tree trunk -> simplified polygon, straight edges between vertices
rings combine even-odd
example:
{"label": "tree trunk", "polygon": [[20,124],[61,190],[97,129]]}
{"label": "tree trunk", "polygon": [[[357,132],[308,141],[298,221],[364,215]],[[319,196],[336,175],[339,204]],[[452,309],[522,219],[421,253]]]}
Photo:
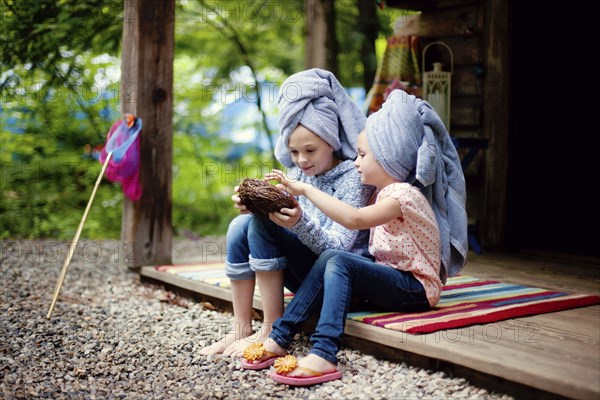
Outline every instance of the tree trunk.
{"label": "tree trunk", "polygon": [[305,65],[306,69],[315,68],[320,68],[328,70],[337,75],[338,69],[337,57],[338,51],[338,46],[335,25],[335,9],[333,0],[305,0],[305,46],[306,50]]}
{"label": "tree trunk", "polygon": [[125,0],[125,4],[122,54],[121,99],[122,112],[134,114],[142,119],[143,126],[140,136],[141,151],[140,180],[143,192],[142,197],[134,202],[125,197],[122,221],[121,241],[124,253],[123,261],[130,267],[171,263],[172,235],[171,211],[172,205],[172,106],[175,0]]}
{"label": "tree trunk", "polygon": [[364,71],[363,76],[363,85],[365,89],[365,93],[368,93],[372,86],[375,78],[377,67],[377,62],[375,46],[375,42],[378,36],[380,28],[376,12],[376,3],[372,0],[357,0],[359,13],[358,18],[358,27],[364,36],[361,44],[360,53]]}

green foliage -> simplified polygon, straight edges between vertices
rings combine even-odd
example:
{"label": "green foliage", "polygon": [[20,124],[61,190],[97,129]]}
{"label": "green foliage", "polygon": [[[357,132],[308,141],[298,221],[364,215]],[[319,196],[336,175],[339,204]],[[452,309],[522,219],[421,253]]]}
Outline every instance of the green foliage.
{"label": "green foliage", "polygon": [[[106,111],[114,108],[115,99],[111,97],[110,85],[100,88],[94,79],[108,81],[106,74],[117,58],[104,57],[100,59],[89,54],[80,54],[81,62],[86,68],[79,87],[68,84],[52,87],[40,84],[47,78],[41,70],[30,74],[22,67],[13,68],[10,76],[19,79],[7,79],[2,95],[2,128],[0,132],[0,166],[1,170],[0,191],[0,238],[17,237],[35,238],[46,237],[65,239],[72,238],[78,225],[100,170],[100,164],[90,156],[90,146],[104,142],[104,135],[112,123]],[[118,237],[121,211],[120,188],[106,180],[98,191],[96,199],[88,217],[85,231],[87,237]]]}
{"label": "green foliage", "polygon": [[0,24],[0,64],[7,66],[27,65],[30,75],[42,70],[50,84],[69,80],[81,74],[82,66],[78,59],[81,52],[107,53],[115,55],[119,53],[122,30],[122,21],[123,7],[122,0],[88,0],[84,1],[72,0],[1,0],[0,7],[2,24]]}
{"label": "green foliage", "polygon": [[220,83],[228,81],[232,72],[250,62],[267,80],[272,70],[277,77],[286,76],[303,68],[302,52],[303,42],[302,35],[303,23],[302,0],[284,0],[252,1],[242,0],[208,1],[199,0],[179,3],[176,12],[176,57],[185,54],[195,59],[199,68],[207,70],[206,79],[213,79],[213,83]]}
{"label": "green foliage", "polygon": [[[53,238],[69,240],[73,237],[102,166],[92,156],[92,149],[105,143],[107,130],[119,116],[119,57],[124,13],[122,0],[0,0],[0,181],[0,238]],[[174,93],[173,222],[176,233],[188,231],[201,235],[224,234],[229,222],[237,213],[230,199],[235,185],[244,177],[260,177],[274,166],[271,152],[247,151],[241,159],[230,159],[231,140],[217,136],[224,119],[220,109],[239,95],[256,98],[254,78],[277,86],[289,75],[304,68],[304,0],[247,1],[243,0],[177,1]],[[357,14],[354,0],[337,0],[340,79],[345,86],[361,86],[360,34],[355,30]],[[90,238],[116,238],[120,236],[123,196],[120,186],[103,179],[81,235]],[[391,30],[390,13],[380,13],[382,29]],[[274,94],[263,93],[265,103],[275,103]],[[263,122],[256,122],[257,127],[264,130]]]}
{"label": "green foliage", "polygon": [[[188,230],[200,235],[207,235],[222,234],[226,232],[228,222],[237,214],[230,199],[236,181],[222,176],[221,171],[222,164],[214,157],[220,155],[227,147],[228,143],[217,137],[210,138],[179,133],[174,136],[173,199],[173,225],[178,231]],[[210,151],[211,155],[207,154],[206,148]]]}

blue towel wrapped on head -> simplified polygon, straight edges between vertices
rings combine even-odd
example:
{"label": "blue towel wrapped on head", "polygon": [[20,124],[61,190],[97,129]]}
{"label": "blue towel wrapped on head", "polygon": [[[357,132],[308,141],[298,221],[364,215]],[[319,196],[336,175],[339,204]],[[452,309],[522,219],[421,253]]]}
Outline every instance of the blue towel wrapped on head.
{"label": "blue towel wrapped on head", "polygon": [[360,132],[364,129],[366,117],[358,107],[350,98],[333,73],[322,69],[315,68],[294,74],[284,81],[278,95],[279,119],[280,136],[276,145],[275,156],[280,163],[287,167],[294,166],[287,147],[291,135],[296,128],[300,124],[320,137],[334,148],[337,157],[342,161],[356,158],[356,140]]}
{"label": "blue towel wrapped on head", "polygon": [[445,277],[457,275],[466,263],[468,248],[466,202],[466,185],[458,153],[442,121],[430,104],[399,89],[391,93],[379,111],[369,116],[366,123],[367,140],[375,158],[389,175],[397,179],[418,186],[431,204],[440,230],[442,271],[442,280],[445,284]]}

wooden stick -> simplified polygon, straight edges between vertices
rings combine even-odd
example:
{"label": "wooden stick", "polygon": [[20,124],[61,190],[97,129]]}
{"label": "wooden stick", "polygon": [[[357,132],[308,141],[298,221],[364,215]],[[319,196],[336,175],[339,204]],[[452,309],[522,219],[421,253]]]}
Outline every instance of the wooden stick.
{"label": "wooden stick", "polygon": [[73,240],[71,243],[67,256],[64,263],[55,289],[50,307],[47,315],[47,319],[50,319],[64,280],[67,272],[68,266],[72,258],[89,211],[97,190],[113,152],[109,152],[105,160],[99,175],[95,183],[92,193],[85,210]]}

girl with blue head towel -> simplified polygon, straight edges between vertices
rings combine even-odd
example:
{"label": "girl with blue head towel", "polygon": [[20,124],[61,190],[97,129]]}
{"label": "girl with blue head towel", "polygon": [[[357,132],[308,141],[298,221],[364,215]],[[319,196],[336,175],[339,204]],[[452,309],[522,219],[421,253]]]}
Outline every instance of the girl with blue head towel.
{"label": "girl with blue head towel", "polygon": [[[237,195],[231,197],[242,213],[229,224],[226,240],[226,273],[230,280],[235,323],[233,329],[221,340],[200,350],[202,355],[221,353],[239,357],[250,342],[264,342],[270,333],[273,322],[283,314],[283,286],[295,293],[321,253],[327,249],[340,249],[355,254],[367,254],[368,231],[351,230],[335,222],[305,198],[299,199],[299,206],[292,209],[284,208],[267,216],[249,214]],[[356,140],[367,119],[331,72],[320,69],[312,69],[292,75],[283,83],[278,96],[280,136],[275,151],[276,157],[294,179],[318,188],[343,203],[359,208],[367,204],[374,188],[362,185],[352,160],[356,157]],[[256,283],[259,288],[264,314],[262,327],[255,334],[252,329],[252,303]],[[275,356],[260,363],[245,366],[254,369],[272,365]]]}

